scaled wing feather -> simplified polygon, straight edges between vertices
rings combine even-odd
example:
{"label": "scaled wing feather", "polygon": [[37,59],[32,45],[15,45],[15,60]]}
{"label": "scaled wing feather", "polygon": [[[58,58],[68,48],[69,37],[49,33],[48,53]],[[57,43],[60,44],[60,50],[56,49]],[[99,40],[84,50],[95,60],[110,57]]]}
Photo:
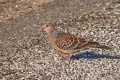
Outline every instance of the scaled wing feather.
{"label": "scaled wing feather", "polygon": [[73,35],[74,34],[62,33],[58,33],[57,36],[55,43],[57,47],[65,50],[70,50],[79,49],[80,48],[88,42],[89,41],[84,40],[86,39],[80,38],[79,38]]}

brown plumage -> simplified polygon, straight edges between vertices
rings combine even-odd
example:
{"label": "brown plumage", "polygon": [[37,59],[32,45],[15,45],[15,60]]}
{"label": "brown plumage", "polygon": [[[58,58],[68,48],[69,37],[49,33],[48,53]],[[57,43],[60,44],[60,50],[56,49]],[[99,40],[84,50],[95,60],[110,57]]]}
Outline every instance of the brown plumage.
{"label": "brown plumage", "polygon": [[[55,49],[60,51],[64,53],[60,53],[63,54],[67,54],[71,55],[71,53],[74,53],[80,51],[81,49],[88,48],[92,48],[90,47],[94,48],[109,49],[111,49],[109,47],[102,45],[101,45],[97,42],[92,42],[85,40],[87,39],[76,37],[76,36],[72,34],[66,33],[59,31],[58,31],[54,28],[52,24],[46,24],[43,26],[43,30],[47,32],[48,36],[48,38],[51,44]],[[70,60],[70,55],[69,58]]]}

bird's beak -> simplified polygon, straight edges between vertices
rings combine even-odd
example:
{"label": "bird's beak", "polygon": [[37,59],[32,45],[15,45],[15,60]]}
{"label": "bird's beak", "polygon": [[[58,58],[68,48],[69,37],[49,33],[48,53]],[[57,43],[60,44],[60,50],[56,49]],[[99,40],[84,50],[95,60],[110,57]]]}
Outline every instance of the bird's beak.
{"label": "bird's beak", "polygon": [[44,30],[44,28],[41,29]]}
{"label": "bird's beak", "polygon": [[45,27],[43,27],[42,29],[44,32]]}

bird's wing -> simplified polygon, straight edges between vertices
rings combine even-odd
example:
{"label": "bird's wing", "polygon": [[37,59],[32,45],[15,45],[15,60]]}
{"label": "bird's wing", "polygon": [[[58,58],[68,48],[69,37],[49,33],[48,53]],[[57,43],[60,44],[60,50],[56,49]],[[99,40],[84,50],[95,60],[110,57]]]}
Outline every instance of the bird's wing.
{"label": "bird's wing", "polygon": [[55,41],[55,44],[58,48],[66,50],[70,50],[79,49],[84,45],[89,42],[85,40],[86,39],[76,37],[75,35],[67,33],[58,33]]}

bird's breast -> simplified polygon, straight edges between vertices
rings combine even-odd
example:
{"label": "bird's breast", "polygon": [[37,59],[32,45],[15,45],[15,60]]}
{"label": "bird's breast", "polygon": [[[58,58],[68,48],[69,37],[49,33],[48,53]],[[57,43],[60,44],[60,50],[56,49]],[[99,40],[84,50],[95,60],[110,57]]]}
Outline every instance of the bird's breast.
{"label": "bird's breast", "polygon": [[54,37],[50,36],[52,37],[48,37],[50,44],[51,42],[52,47],[59,51],[66,53],[72,53],[72,50],[66,50],[62,49],[57,46],[56,46]]}

